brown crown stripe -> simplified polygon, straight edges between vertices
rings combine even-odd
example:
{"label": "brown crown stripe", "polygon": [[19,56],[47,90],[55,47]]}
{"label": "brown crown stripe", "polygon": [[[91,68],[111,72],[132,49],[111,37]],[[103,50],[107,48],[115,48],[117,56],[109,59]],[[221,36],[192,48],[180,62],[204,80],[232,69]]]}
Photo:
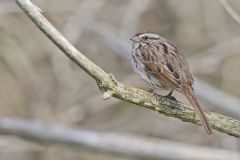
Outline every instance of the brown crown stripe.
{"label": "brown crown stripe", "polygon": [[137,33],[136,32],[135,36],[139,36],[139,35],[147,33],[148,32],[143,32],[145,31]]}

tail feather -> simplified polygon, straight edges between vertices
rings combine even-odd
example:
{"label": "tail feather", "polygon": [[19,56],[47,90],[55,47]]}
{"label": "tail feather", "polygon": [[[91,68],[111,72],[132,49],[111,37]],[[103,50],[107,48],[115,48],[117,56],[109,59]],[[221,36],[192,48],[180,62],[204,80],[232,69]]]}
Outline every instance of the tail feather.
{"label": "tail feather", "polygon": [[200,105],[197,101],[196,97],[193,90],[191,86],[187,86],[189,87],[184,87],[184,92],[186,97],[194,108],[196,113],[198,116],[202,125],[204,128],[205,132],[209,135],[213,134],[212,131],[212,129]]}

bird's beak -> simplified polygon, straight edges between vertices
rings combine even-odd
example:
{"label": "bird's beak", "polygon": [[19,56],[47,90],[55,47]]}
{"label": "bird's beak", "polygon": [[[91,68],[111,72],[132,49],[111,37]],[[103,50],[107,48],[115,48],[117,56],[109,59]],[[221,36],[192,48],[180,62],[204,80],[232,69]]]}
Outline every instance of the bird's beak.
{"label": "bird's beak", "polygon": [[130,40],[134,42],[139,42],[139,41],[138,37],[134,36],[135,37],[131,37]]}

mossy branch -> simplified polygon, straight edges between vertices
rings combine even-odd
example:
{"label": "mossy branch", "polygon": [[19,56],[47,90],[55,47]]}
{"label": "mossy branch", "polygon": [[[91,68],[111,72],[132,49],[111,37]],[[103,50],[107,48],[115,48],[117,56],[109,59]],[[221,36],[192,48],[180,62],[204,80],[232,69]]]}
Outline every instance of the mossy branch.
{"label": "mossy branch", "polygon": [[[112,96],[137,105],[143,107],[156,111],[167,116],[174,117],[184,121],[199,125],[199,120],[195,118],[194,112],[191,107],[180,102],[173,101],[169,99],[162,97],[157,101],[151,93],[135,88],[127,86],[115,80],[113,76],[108,74],[104,71],[98,66],[91,61],[80,52],[61,35],[48,21],[40,12],[42,11],[28,0],[15,0],[20,7],[31,19],[36,25],[59,49],[75,63],[89,74],[93,78],[96,80],[100,90],[104,92],[104,99],[110,98]],[[205,111],[206,116],[207,116],[212,127],[216,130],[223,133],[237,137],[240,137],[240,121],[226,116],[211,112]]]}

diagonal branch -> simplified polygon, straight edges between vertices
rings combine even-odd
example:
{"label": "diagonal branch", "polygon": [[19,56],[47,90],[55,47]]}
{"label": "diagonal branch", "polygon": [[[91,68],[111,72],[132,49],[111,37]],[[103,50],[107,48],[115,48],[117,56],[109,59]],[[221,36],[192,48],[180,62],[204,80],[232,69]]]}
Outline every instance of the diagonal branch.
{"label": "diagonal branch", "polygon": [[239,25],[240,23],[240,17],[236,11],[232,8],[226,0],[221,0],[219,1],[220,3],[229,14]]}
{"label": "diagonal branch", "polygon": [[[173,101],[169,99],[162,97],[157,101],[151,93],[132,87],[128,87],[114,79],[114,77],[108,74],[95,64],[86,57],[74,47],[54,28],[40,12],[40,9],[30,2],[30,0],[15,0],[20,7],[31,19],[37,26],[59,49],[75,63],[89,74],[93,78],[96,80],[100,90],[104,92],[103,97],[105,99],[109,98],[112,96],[125,101],[136,104],[139,106],[154,110],[164,115],[177,118],[183,121],[194,123],[199,125],[199,121],[195,118],[193,109],[191,107],[180,102]],[[235,119],[218,114],[213,112],[205,111],[205,113],[209,120],[213,128],[219,131],[236,137],[240,137],[240,121]]]}

